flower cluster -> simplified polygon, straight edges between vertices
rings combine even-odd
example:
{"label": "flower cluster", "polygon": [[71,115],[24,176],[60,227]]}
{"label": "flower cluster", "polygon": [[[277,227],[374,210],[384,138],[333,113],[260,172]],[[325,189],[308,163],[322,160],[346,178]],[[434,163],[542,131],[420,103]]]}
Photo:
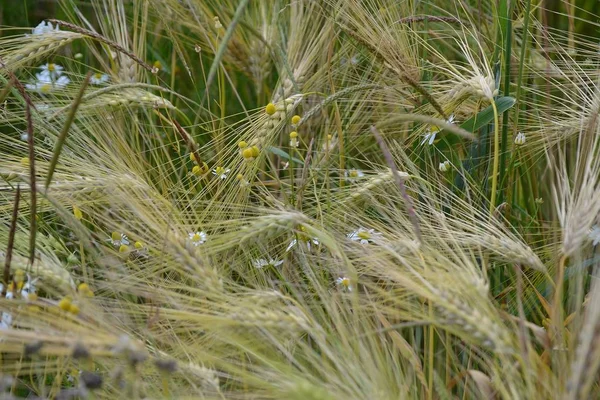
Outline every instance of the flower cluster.
{"label": "flower cluster", "polygon": [[48,93],[57,89],[63,89],[66,85],[70,83],[70,79],[65,75],[63,75],[63,67],[53,63],[48,63],[39,67],[41,71],[36,74],[36,80],[32,83],[26,84],[27,89],[43,93]]}

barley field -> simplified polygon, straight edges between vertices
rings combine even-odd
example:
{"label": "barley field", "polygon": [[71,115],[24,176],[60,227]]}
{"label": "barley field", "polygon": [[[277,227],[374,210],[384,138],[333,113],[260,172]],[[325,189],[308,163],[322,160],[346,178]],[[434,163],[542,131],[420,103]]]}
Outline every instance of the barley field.
{"label": "barley field", "polygon": [[600,399],[600,2],[591,0],[3,0],[0,9],[0,399],[288,399],[292,400],[483,399]]}

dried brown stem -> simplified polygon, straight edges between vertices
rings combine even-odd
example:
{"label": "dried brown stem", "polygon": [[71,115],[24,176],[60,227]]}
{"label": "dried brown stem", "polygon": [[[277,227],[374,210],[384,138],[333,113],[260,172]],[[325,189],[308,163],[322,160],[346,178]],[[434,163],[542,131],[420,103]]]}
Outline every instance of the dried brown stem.
{"label": "dried brown stem", "polygon": [[20,200],[20,186],[17,186],[17,190],[15,198],[9,233],[7,249],[5,259],[5,264],[3,274],[3,282],[4,284],[2,292],[2,297],[5,297],[7,290],[9,282],[10,273],[10,269],[14,244],[14,240],[16,229],[16,225],[17,221],[19,204]]}

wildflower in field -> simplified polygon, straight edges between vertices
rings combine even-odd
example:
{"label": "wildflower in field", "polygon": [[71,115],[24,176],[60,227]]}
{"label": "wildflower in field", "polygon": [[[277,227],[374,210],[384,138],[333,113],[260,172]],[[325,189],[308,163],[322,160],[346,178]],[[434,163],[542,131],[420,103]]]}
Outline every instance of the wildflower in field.
{"label": "wildflower in field", "polygon": [[54,32],[58,32],[59,30],[59,26],[54,27],[51,22],[41,21],[32,31],[32,35],[42,35],[48,33]]}
{"label": "wildflower in field", "polygon": [[336,280],[336,284],[344,290],[347,290],[348,292],[352,292],[353,288],[353,287],[349,278],[345,277],[338,277]]}
{"label": "wildflower in field", "polygon": [[54,81],[60,77],[64,68],[62,66],[52,63],[47,63],[40,67],[41,71],[40,74],[44,76],[49,76],[50,80]]}
{"label": "wildflower in field", "polygon": [[347,170],[343,173],[345,174],[346,181],[353,182],[363,177],[364,177],[364,173],[361,170],[357,169],[349,169],[351,170]]}
{"label": "wildflower in field", "polygon": [[221,29],[223,27],[218,16],[216,16],[213,18],[214,24],[215,29]]}
{"label": "wildflower in field", "polygon": [[214,175],[222,180],[226,179],[227,177],[227,175],[230,171],[230,169],[226,169],[223,167],[219,166],[215,168],[214,168],[212,172],[213,174]]}
{"label": "wildflower in field", "polygon": [[271,103],[268,103],[265,108],[265,111],[267,115],[271,116],[275,114],[277,110],[275,104]]}
{"label": "wildflower in field", "polygon": [[111,238],[108,240],[114,245],[112,246],[118,247],[122,245],[129,245],[129,241],[126,235],[115,231],[111,233]]}
{"label": "wildflower in field", "polygon": [[236,179],[237,180],[239,181],[241,187],[246,187],[250,185],[250,183],[246,180],[242,174],[237,174]]}
{"label": "wildflower in field", "polygon": [[97,72],[90,77],[90,83],[96,85],[101,85],[108,82],[110,77],[106,74],[104,74]]}
{"label": "wildflower in field", "polygon": [[292,131],[289,135],[290,139],[289,145],[293,148],[297,148],[299,144],[298,138],[298,134],[296,131]]}
{"label": "wildflower in field", "polygon": [[319,241],[317,238],[313,237],[309,237],[306,233],[306,229],[303,225],[302,227],[301,225],[300,230],[302,233],[297,234],[297,238],[294,238],[290,243],[286,249],[286,252],[293,248],[294,247],[298,244],[298,240],[300,240],[306,244],[310,252],[312,245],[317,246],[321,243]]}
{"label": "wildflower in field", "polygon": [[269,257],[268,259],[261,258],[253,261],[253,264],[255,268],[260,269],[264,267],[269,266],[276,267],[282,264],[283,264],[283,260],[275,260]]}
{"label": "wildflower in field", "polygon": [[526,140],[526,137],[524,133],[520,132],[519,132],[516,137],[515,136],[514,143],[517,145],[521,145],[525,144]]}
{"label": "wildflower in field", "polygon": [[[432,145],[436,137],[437,133],[438,133],[442,130],[436,125],[431,125],[428,129],[421,144],[422,145],[423,145],[428,142],[428,145]],[[450,124],[454,123],[455,118],[453,114],[451,115],[450,115],[446,122]]]}
{"label": "wildflower in field", "polygon": [[157,71],[155,73],[163,69],[162,63],[158,60],[156,60],[153,64],[153,70]]}
{"label": "wildflower in field", "polygon": [[33,281],[29,275],[27,275],[27,282],[25,283],[21,289],[20,293],[22,298],[26,300],[30,299],[31,298],[35,298],[37,289],[36,287],[36,283],[38,279],[33,279]]}
{"label": "wildflower in field", "polygon": [[450,168],[451,165],[449,161],[447,160],[439,164],[439,171],[442,172],[447,172]]}
{"label": "wildflower in field", "polygon": [[92,290],[87,283],[82,283],[80,284],[79,284],[77,289],[78,293],[85,297],[94,297],[94,294]]}
{"label": "wildflower in field", "polygon": [[67,76],[63,75],[54,80],[52,79],[50,74],[46,73],[36,73],[36,79],[33,83],[29,83],[25,85],[27,89],[43,93],[49,93],[56,89],[63,89],[66,85],[70,83],[70,79]]}
{"label": "wildflower in field", "polygon": [[190,232],[189,235],[189,239],[195,247],[196,246],[200,245],[206,242],[207,238],[207,234],[203,231],[199,231],[195,232]]}
{"label": "wildflower in field", "polygon": [[81,220],[83,217],[82,211],[75,205],[73,205],[73,213],[75,217],[77,220]]}
{"label": "wildflower in field", "polygon": [[600,226],[598,225],[594,225],[591,230],[589,234],[589,238],[594,246],[600,244]]}
{"label": "wildflower in field", "polygon": [[294,115],[291,119],[291,124],[295,126],[300,122],[301,118],[299,115]]}
{"label": "wildflower in field", "polygon": [[373,229],[366,229],[361,227],[347,235],[348,238],[353,241],[356,241],[362,244],[367,244],[375,242],[378,239],[382,237],[381,233],[377,232]]}
{"label": "wildflower in field", "polygon": [[323,143],[322,150],[326,152],[330,152],[334,150],[337,144],[337,140],[335,137],[334,139],[332,135],[327,135],[327,138],[325,142]]}

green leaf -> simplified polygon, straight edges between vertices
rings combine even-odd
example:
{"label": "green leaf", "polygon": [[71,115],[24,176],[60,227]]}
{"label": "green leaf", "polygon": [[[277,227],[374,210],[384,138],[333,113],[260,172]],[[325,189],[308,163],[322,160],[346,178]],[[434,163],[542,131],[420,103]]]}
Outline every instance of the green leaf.
{"label": "green leaf", "polygon": [[[469,119],[460,125],[461,128],[473,133],[480,128],[485,125],[493,121],[494,117],[493,109],[491,105],[486,108],[473,117]],[[498,109],[498,113],[501,114],[512,107],[516,101],[513,97],[506,96],[496,99],[496,105]]]}
{"label": "green leaf", "polygon": [[305,165],[303,161],[294,157],[292,157],[286,152],[279,148],[273,147],[274,146],[269,146],[265,149],[270,152],[279,156],[289,161],[290,160],[301,165]]}

